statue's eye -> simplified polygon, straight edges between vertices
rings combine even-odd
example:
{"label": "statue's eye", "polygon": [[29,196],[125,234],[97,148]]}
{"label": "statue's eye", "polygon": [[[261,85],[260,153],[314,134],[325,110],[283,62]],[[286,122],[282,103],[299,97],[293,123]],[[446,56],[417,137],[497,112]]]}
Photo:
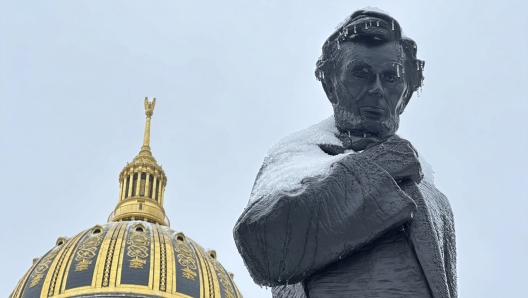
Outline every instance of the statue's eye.
{"label": "statue's eye", "polygon": [[368,76],[368,71],[364,69],[359,69],[361,70],[353,70],[351,74],[355,77],[360,78],[367,78]]}
{"label": "statue's eye", "polygon": [[389,82],[396,82],[394,81],[398,80],[398,77],[396,75],[392,74],[384,74],[383,77],[383,79]]}

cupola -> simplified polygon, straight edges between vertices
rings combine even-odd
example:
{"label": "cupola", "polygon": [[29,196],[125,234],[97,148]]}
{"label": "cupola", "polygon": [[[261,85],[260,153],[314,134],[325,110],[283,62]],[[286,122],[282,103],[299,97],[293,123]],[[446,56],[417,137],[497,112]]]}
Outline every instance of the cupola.
{"label": "cupola", "polygon": [[118,200],[118,204],[108,218],[108,222],[113,222],[137,220],[141,220],[166,226],[170,226],[170,222],[166,215],[163,207],[164,199],[164,192],[167,182],[167,178],[162,168],[153,156],[150,147],[150,127],[156,101],[155,97],[150,103],[146,97],[144,102],[146,118],[145,131],[144,130],[143,144],[139,153],[133,160],[124,167],[119,176],[120,190]]}

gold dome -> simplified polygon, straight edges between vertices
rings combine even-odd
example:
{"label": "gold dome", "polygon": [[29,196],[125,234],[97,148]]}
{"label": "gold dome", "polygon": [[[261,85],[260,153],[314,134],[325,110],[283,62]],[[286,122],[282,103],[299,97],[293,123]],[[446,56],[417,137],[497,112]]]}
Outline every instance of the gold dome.
{"label": "gold dome", "polygon": [[97,225],[74,236],[70,239],[59,238],[57,245],[41,258],[35,261],[32,267],[18,283],[10,298],[54,297],[58,298],[69,297],[208,297],[229,298],[242,297],[231,276],[216,259],[216,252],[206,250],[180,232],[176,232],[165,226],[143,221],[130,221]]}
{"label": "gold dome", "polygon": [[26,298],[105,297],[109,298],[122,297],[163,297],[238,298],[242,297],[233,281],[233,275],[228,273],[216,259],[216,251],[206,251],[199,245],[180,232],[175,232],[169,228],[170,224],[163,207],[165,189],[167,178],[162,168],[157,163],[150,150],[150,123],[155,104],[155,98],[151,103],[145,97],[146,123],[143,144],[139,153],[132,162],[127,164],[119,175],[120,189],[117,206],[109,216],[107,224],[95,226],[78,234],[71,238],[60,237],[53,248],[41,258],[33,259],[33,265],[17,285],[9,298]]}

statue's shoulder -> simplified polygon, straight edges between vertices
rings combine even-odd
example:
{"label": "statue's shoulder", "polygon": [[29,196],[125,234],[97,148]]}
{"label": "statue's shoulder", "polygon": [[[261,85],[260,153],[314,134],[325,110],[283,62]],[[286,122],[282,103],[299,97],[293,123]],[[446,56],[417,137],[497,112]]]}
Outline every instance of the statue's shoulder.
{"label": "statue's shoulder", "polygon": [[273,146],[272,146],[267,155],[272,156],[289,152],[301,152],[305,150],[313,150],[321,144],[342,145],[341,141],[336,136],[337,130],[333,115],[317,123],[306,128],[291,134],[283,138]]}
{"label": "statue's shoulder", "polygon": [[302,180],[308,177],[324,176],[330,171],[331,165],[346,155],[334,156],[328,155],[320,148],[319,144],[331,144],[340,145],[341,143],[335,135],[337,128],[335,128],[334,120],[333,116],[307,128],[292,134],[282,139],[269,150],[255,181],[251,195],[250,202],[258,199],[269,194],[295,191],[302,187]]}

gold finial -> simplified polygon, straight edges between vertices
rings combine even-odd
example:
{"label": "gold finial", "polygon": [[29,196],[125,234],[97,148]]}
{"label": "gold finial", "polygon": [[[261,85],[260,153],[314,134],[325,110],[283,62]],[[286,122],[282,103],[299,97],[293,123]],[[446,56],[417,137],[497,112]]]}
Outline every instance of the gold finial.
{"label": "gold finial", "polygon": [[151,116],[153,115],[153,111],[155,106],[156,100],[154,97],[152,102],[148,102],[148,97],[145,97],[144,103],[146,116],[147,116],[145,129],[144,136],[143,146],[148,148],[142,148],[142,150],[149,150],[150,136],[150,124]]}
{"label": "gold finial", "polygon": [[156,98],[153,98],[153,101],[151,102],[148,101],[148,97],[145,97],[144,103],[147,117],[151,117],[153,115],[153,111],[155,106],[156,100]]}

